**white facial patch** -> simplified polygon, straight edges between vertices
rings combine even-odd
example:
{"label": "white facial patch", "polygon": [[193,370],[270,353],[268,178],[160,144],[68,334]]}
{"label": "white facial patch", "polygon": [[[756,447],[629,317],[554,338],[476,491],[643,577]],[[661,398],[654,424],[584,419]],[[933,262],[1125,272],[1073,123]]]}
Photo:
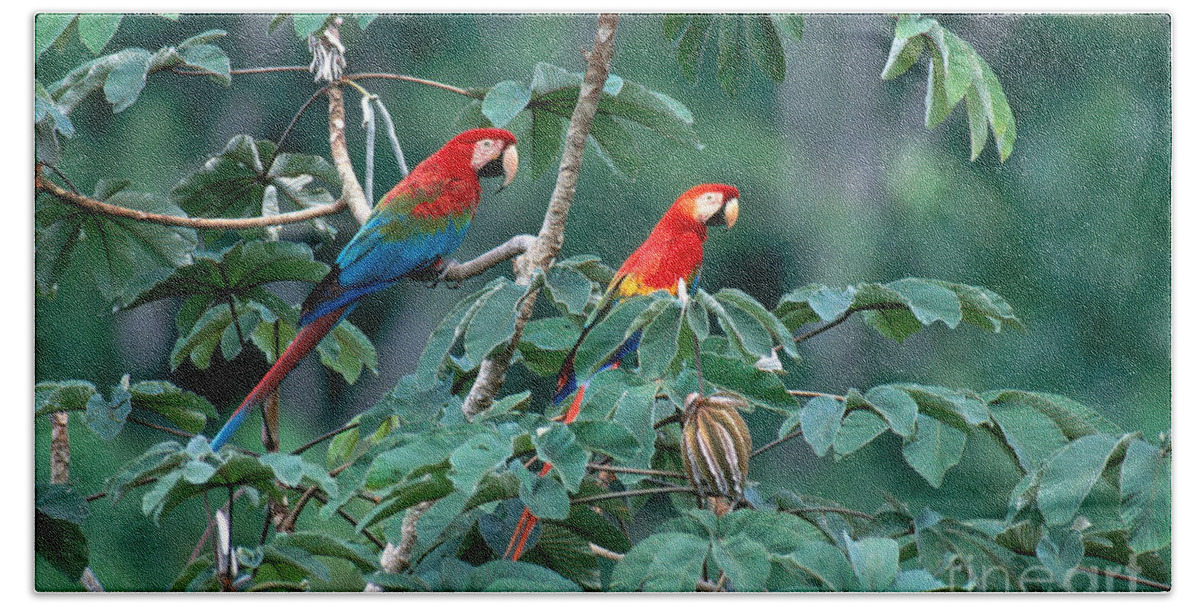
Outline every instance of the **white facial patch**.
{"label": "white facial patch", "polygon": [[696,198],[695,218],[702,223],[707,222],[711,217],[719,211],[724,202],[722,194],[717,192],[707,192]]}

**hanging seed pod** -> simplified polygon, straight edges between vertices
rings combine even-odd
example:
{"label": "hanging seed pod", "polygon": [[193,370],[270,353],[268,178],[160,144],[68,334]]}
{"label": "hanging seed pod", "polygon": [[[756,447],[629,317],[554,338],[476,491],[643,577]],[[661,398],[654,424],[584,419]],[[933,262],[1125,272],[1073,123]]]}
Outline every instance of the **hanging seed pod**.
{"label": "hanging seed pod", "polygon": [[681,448],[685,472],[694,486],[705,494],[742,498],[749,465],[751,439],[748,427],[737,410],[747,404],[740,398],[729,394],[717,394],[707,397],[693,393],[686,399],[683,419]]}

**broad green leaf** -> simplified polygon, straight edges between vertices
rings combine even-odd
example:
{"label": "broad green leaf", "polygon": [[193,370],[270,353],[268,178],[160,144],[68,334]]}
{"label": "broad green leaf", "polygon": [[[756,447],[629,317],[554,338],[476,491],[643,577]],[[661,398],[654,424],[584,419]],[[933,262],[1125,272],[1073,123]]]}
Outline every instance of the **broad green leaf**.
{"label": "broad green leaf", "polygon": [[653,91],[642,85],[626,80],[617,95],[603,95],[598,106],[598,112],[640,124],[666,137],[699,149],[703,147],[693,127],[692,116],[681,103],[660,92]]}
{"label": "broad green leaf", "polygon": [[439,427],[414,436],[403,445],[385,451],[377,456],[372,463],[367,480],[367,488],[380,488],[410,479],[415,472],[429,466],[448,461],[450,454],[464,442],[475,436],[480,431],[474,425],[453,425]]}
{"label": "broad green leaf", "polygon": [[378,357],[375,347],[362,331],[344,319],[324,338],[318,343],[317,350],[322,364],[341,375],[349,385],[355,383],[364,368],[368,369],[374,373],[378,373]]}
{"label": "broad green leaf", "polygon": [[504,464],[513,451],[511,438],[488,429],[466,440],[450,454],[449,461],[451,465],[450,480],[454,483],[456,490],[468,496],[474,492],[480,480],[490,472]]}
{"label": "broad green leaf", "polygon": [[287,547],[299,550],[313,556],[331,557],[348,561],[362,572],[367,573],[375,571],[378,567],[378,561],[373,555],[373,551],[364,546],[321,532],[311,531],[298,531],[286,534],[279,534],[272,539],[272,543],[278,547]]}
{"label": "broad green leaf", "polygon": [[35,488],[35,507],[37,511],[55,519],[62,520],[76,524],[81,524],[89,516],[89,508],[83,495],[66,484],[48,484],[36,483]]}
{"label": "broad green leaf", "polygon": [[989,402],[989,407],[1004,406],[1008,404],[1028,406],[1049,417],[1059,428],[1068,440],[1074,440],[1087,435],[1099,433],[1110,434],[1121,434],[1120,428],[1101,416],[1095,411],[1073,400],[1059,395],[1013,390],[1003,390],[985,394],[982,397]]}
{"label": "broad green leaf", "polygon": [[152,56],[150,52],[143,49],[127,49],[121,53],[121,60],[115,63],[105,80],[104,89],[105,97],[113,106],[113,112],[118,113],[129,107],[136,101],[145,85]]}
{"label": "broad green leaf", "polygon": [[914,437],[916,433],[916,426],[918,415],[918,404],[908,393],[893,386],[881,386],[872,388],[866,392],[865,397],[871,407],[887,422],[889,427],[897,434],[906,438]]}
{"label": "broad green leaf", "polygon": [[773,340],[780,345],[783,351],[794,358],[798,356],[790,331],[779,319],[765,308],[762,304],[745,292],[732,288],[722,288],[714,297],[723,304],[726,309],[737,308],[754,318],[770,335]]}
{"label": "broad green leaf", "polygon": [[802,325],[820,320],[831,321],[846,312],[854,301],[854,292],[850,290],[835,290],[823,285],[811,284],[782,295],[774,313],[790,331],[794,331]]}
{"label": "broad green leaf", "polygon": [[568,592],[581,591],[578,585],[555,572],[544,567],[522,561],[494,560],[472,570],[470,575],[469,586],[466,590],[488,592]]}
{"label": "broad green leaf", "polygon": [[575,434],[576,440],[588,450],[610,456],[619,461],[624,461],[634,458],[637,454],[640,447],[638,438],[623,426],[615,422],[599,420],[592,421],[586,420],[580,420],[571,424],[571,429]]}
{"label": "broad green leaf", "polygon": [[856,410],[849,413],[843,420],[833,444],[835,459],[839,459],[856,451],[871,441],[888,428],[887,423],[874,413],[862,410]]}
{"label": "broad green leaf", "polygon": [[746,299],[740,298],[726,306],[724,302],[729,300],[729,294],[719,299],[704,292],[697,292],[696,296],[713,313],[724,332],[741,351],[752,361],[771,356],[773,343],[770,331],[750,312],[743,308]]}
{"label": "broad green leaf", "polygon": [[320,30],[331,16],[330,14],[312,14],[298,13],[292,15],[294,30],[298,38],[304,39]]}
{"label": "broad green leaf", "polygon": [[918,414],[916,437],[906,441],[902,449],[903,459],[933,487],[940,487],[946,471],[961,460],[966,441],[966,435],[963,431],[923,414]]}
{"label": "broad green leaf", "polygon": [[742,17],[735,15],[719,15],[718,19],[717,60],[717,82],[730,97],[735,97],[748,85],[749,75],[749,62],[743,26]]}
{"label": "broad green leaf", "polygon": [[88,401],[83,418],[89,429],[105,440],[112,440],[124,427],[128,415],[131,411],[131,396],[127,387],[128,375],[124,383],[113,387],[111,398],[107,401],[98,393],[93,394]]}
{"label": "broad green leaf", "polygon": [[951,389],[945,387],[910,384],[892,385],[906,392],[918,403],[920,411],[947,424],[954,426],[964,432],[970,432],[972,428],[990,420],[990,414],[984,402],[976,395],[968,391]]}
{"label": "broad green leaf", "polygon": [[769,78],[777,83],[783,81],[785,75],[786,65],[782,44],[773,19],[768,15],[745,15],[746,37],[750,53]]}
{"label": "broad green leaf", "polygon": [[808,541],[792,552],[783,556],[771,555],[772,562],[782,567],[793,578],[815,589],[825,591],[857,591],[857,582],[853,568],[844,554],[832,545],[825,542]]}
{"label": "broad green leaf", "polygon": [[1172,459],[1169,449],[1159,449],[1142,440],[1134,440],[1128,445],[1120,473],[1121,519],[1129,528],[1129,547],[1138,553],[1158,550],[1170,545],[1171,539],[1171,470]]}
{"label": "broad green leaf", "polygon": [[618,591],[677,592],[694,591],[701,572],[701,567],[708,552],[708,541],[693,535],[674,532],[651,535],[635,545],[615,567],[612,577],[611,590]]}
{"label": "broad green leaf", "polygon": [[[740,358],[731,357],[705,351],[701,355],[702,367],[705,381],[712,385],[744,396],[754,404],[785,415],[793,412],[797,407],[797,402],[788,392],[778,375],[760,371]],[[690,384],[695,385],[694,379]]]}
{"label": "broad green leaf", "polygon": [[315,578],[328,582],[331,574],[328,566],[303,548],[283,545],[273,542],[263,547],[262,564],[286,572],[294,569],[302,578]]}
{"label": "broad green leaf", "polygon": [[786,554],[800,547],[807,542],[824,539],[823,533],[815,526],[806,520],[784,512],[761,509],[737,509],[716,520],[719,536],[726,538],[743,536],[760,544],[773,554]]}
{"label": "broad green leaf", "polygon": [[73,581],[78,580],[89,563],[89,555],[87,539],[79,525],[70,521],[54,518],[40,511],[35,511],[34,531],[35,541],[35,554],[40,555],[48,561],[51,566]]}
{"label": "broad green leaf", "polygon": [[92,383],[80,380],[65,380],[67,381],[43,382],[35,384],[35,416],[47,414],[58,411],[80,411],[85,410],[91,397],[96,394],[96,388]]}
{"label": "broad green leaf", "polygon": [[501,288],[502,281],[498,279],[491,282],[480,290],[460,300],[443,318],[433,331],[419,359],[416,374],[417,382],[422,386],[431,386],[435,381],[444,361],[454,346],[466,331],[469,324],[484,302],[483,298],[489,297],[497,290]]}
{"label": "broad green leaf", "polygon": [[575,268],[558,264],[556,264],[546,271],[546,281],[551,297],[568,315],[581,315],[590,300],[592,292],[592,281]]}
{"label": "broad green leaf", "polygon": [[1110,457],[1119,444],[1119,438],[1108,433],[1083,436],[1073,441],[1054,455],[1045,465],[1037,493],[1037,505],[1049,526],[1064,526],[1070,524],[1079,507],[1105,468]]}
{"label": "broad green leaf", "polygon": [[577,492],[581,481],[585,474],[588,455],[577,441],[574,433],[570,427],[561,423],[553,422],[546,432],[535,435],[533,440],[537,450],[538,457],[544,462],[548,462],[554,465],[553,472],[571,492]]}
{"label": "broad green leaf", "polygon": [[392,492],[377,506],[360,519],[356,532],[360,532],[421,502],[441,499],[453,492],[453,484],[443,475],[434,474],[426,476],[422,479],[402,486],[397,490]]}
{"label": "broad green leaf", "polygon": [[524,109],[531,99],[532,93],[530,88],[511,80],[501,82],[492,87],[482,100],[481,110],[484,116],[488,118],[495,127],[504,127]]}
{"label": "broad green leaf", "polygon": [[217,411],[209,401],[200,395],[181,389],[167,381],[144,381],[134,384],[130,389],[132,407],[153,411],[162,416],[178,427],[188,432],[197,433],[203,431],[207,419],[219,417]]}
{"label": "broad green leaf", "polygon": [[505,279],[495,291],[481,297],[478,309],[468,324],[463,340],[463,365],[469,369],[477,366],[494,351],[509,341],[514,331],[515,321],[520,304],[527,292],[527,288]]}
{"label": "broad green leaf", "polygon": [[798,43],[802,41],[804,25],[804,19],[802,15],[798,14],[772,14],[771,17],[779,29],[781,33]]}
{"label": "broad green leaf", "polygon": [[1072,529],[1065,529],[1045,534],[1036,545],[1036,554],[1039,560],[1050,572],[1059,584],[1065,586],[1074,569],[1079,566],[1084,555],[1084,544],[1079,531]]}
{"label": "broad green leaf", "polygon": [[638,350],[638,373],[649,379],[659,379],[668,369],[675,358],[679,349],[679,337],[683,321],[683,312],[681,304],[677,299],[660,299],[656,304],[665,302],[662,311],[644,328]]}
{"label": "broad green leaf", "polygon": [[556,166],[565,136],[566,121],[560,115],[534,108],[531,112],[531,142],[532,152],[530,164],[533,178],[535,179]]}
{"label": "broad green leaf", "polygon": [[710,546],[714,561],[729,579],[732,589],[739,592],[762,591],[770,572],[769,554],[763,545],[742,535],[737,535],[730,538],[719,539]]}
{"label": "broad green leaf", "polygon": [[801,410],[800,419],[800,426],[804,437],[818,457],[822,457],[834,443],[840,428],[845,407],[844,402],[825,396],[821,396],[810,399]]}
{"label": "broad green leaf", "polygon": [[41,54],[57,41],[67,30],[72,21],[76,18],[76,14],[50,13],[40,13],[35,16],[34,32],[35,36],[35,62]]}
{"label": "broad green leaf", "polygon": [[925,49],[924,41],[919,38],[905,38],[897,37],[893,39],[889,54],[881,75],[883,80],[891,80],[906,72],[917,60]]}
{"label": "broad green leaf", "polygon": [[881,591],[890,587],[898,572],[899,558],[899,545],[895,539],[870,537],[855,541],[845,536],[844,541],[851,565],[860,585],[866,590]]}
{"label": "broad green leaf", "polygon": [[542,519],[559,520],[567,518],[570,510],[570,503],[568,494],[558,477],[549,475],[542,477],[522,468],[518,472],[521,482],[519,489],[519,495],[521,502],[527,506],[533,514]]}
{"label": "broad green leaf", "polygon": [[579,327],[569,319],[564,317],[552,317],[531,321],[526,327],[518,344],[524,365],[539,376],[551,376],[557,374],[569,349],[573,346],[581,331]]}
{"label": "broad green leaf", "polygon": [[631,178],[637,177],[641,166],[638,150],[638,144],[629,132],[614,118],[608,114],[597,114],[594,118],[587,142],[591,143],[593,148],[614,173]]}
{"label": "broad green leaf", "polygon": [[692,15],[678,43],[677,50],[677,59],[682,75],[688,80],[694,83],[697,79],[699,68],[703,55],[706,38],[713,19],[713,15],[703,14]]}
{"label": "broad green leaf", "polygon": [[1067,438],[1051,418],[1029,404],[1016,400],[1010,401],[993,401],[989,406],[991,417],[999,428],[1007,444],[1016,456],[1022,468],[1026,473],[1037,469],[1068,442]]}
{"label": "broad green leaf", "polygon": [[89,13],[83,13],[78,16],[77,28],[80,38],[84,45],[94,54],[98,55],[108,43],[117,30],[123,18],[123,14]]}
{"label": "broad green leaf", "polygon": [[941,321],[953,330],[963,318],[958,296],[952,291],[935,283],[918,279],[907,278],[889,283],[886,286],[903,296],[909,309],[922,324],[929,325],[936,321]]}

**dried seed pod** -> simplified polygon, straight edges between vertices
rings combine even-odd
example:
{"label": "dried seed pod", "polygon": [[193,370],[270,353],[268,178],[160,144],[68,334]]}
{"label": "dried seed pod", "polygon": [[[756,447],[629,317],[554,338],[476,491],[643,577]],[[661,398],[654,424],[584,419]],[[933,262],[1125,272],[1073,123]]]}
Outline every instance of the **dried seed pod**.
{"label": "dried seed pod", "polygon": [[707,397],[692,392],[686,400],[683,416],[681,449],[685,472],[695,487],[707,494],[742,498],[747,475],[751,450],[751,439],[748,427],[737,410],[747,404],[740,398],[729,394],[717,394]]}

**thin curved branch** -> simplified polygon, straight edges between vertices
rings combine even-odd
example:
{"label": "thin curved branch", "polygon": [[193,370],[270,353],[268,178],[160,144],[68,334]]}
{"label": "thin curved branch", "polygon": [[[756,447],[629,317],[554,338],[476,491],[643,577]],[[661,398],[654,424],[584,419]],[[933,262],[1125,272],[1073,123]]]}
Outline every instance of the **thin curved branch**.
{"label": "thin curved branch", "polygon": [[396,80],[424,85],[440,89],[460,95],[478,99],[483,99],[483,92],[478,93],[465,89],[436,81],[401,74],[385,73],[361,73],[343,76],[344,80],[383,79]]}
{"label": "thin curved branch", "polygon": [[332,204],[273,216],[242,218],[217,218],[183,217],[147,212],[114,205],[72,192],[42,176],[40,164],[35,174],[35,190],[51,195],[61,201],[95,213],[162,225],[198,229],[236,230],[268,227],[302,222],[339,213],[346,208],[345,202],[340,200]]}
{"label": "thin curved branch", "polygon": [[799,429],[783,437],[770,442],[753,451],[750,456],[751,458],[755,457],[768,450],[796,437],[800,437],[802,433]]}
{"label": "thin curved branch", "polygon": [[582,504],[617,498],[656,494],[675,493],[686,493],[699,494],[695,488],[679,486],[665,486],[663,487],[632,489],[634,490],[617,491],[575,498],[570,501],[571,504]]}
{"label": "thin curved branch", "polygon": [[[516,284],[530,285],[536,270],[546,270],[561,249],[567,216],[575,191],[587,137],[598,106],[614,52],[614,38],[619,18],[615,13],[600,14],[592,51],[586,54],[587,66],[576,104],[566,131],[566,137],[555,187],[537,239],[530,250],[516,260]],[[510,341],[498,354],[483,361],[475,381],[462,406],[465,416],[469,419],[488,408],[502,386],[524,328],[532,316],[538,293],[535,289],[522,304],[514,323],[514,333]]]}

